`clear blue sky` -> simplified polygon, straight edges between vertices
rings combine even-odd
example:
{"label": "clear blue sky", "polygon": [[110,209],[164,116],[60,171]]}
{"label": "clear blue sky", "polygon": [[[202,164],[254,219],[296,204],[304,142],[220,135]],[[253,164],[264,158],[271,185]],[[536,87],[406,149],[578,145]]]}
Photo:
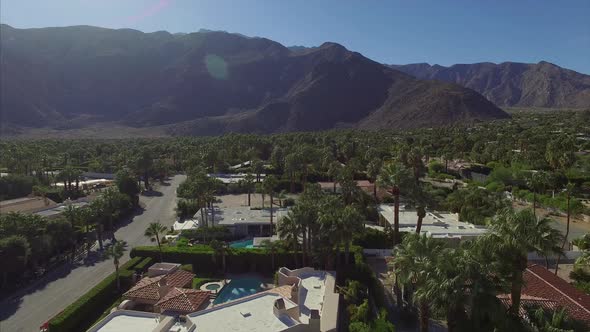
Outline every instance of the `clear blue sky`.
{"label": "clear blue sky", "polygon": [[79,25],[83,24],[115,28],[127,27],[149,32],[163,30],[174,32],[193,32],[202,28],[227,31],[268,38],[289,46],[293,45],[316,46],[326,41],[337,42],[376,61],[399,64],[422,62],[445,65],[486,61],[499,62],[505,61],[534,62],[544,60],[585,73],[590,74],[590,0],[498,0],[494,1],[466,0],[401,1],[397,0],[259,0],[0,0],[0,21],[19,28]]}

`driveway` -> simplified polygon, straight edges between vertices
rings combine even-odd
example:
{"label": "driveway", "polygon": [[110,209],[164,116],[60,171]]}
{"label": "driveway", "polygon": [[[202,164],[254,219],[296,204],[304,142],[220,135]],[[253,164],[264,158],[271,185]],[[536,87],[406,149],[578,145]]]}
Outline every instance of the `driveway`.
{"label": "driveway", "polygon": [[[92,262],[81,262],[76,265],[65,266],[48,274],[42,283],[30,287],[22,291],[11,298],[0,303],[0,331],[20,331],[24,332],[37,331],[42,324],[62,310],[114,271],[112,260],[105,261],[97,259]],[[144,232],[149,223],[159,220],[164,225],[171,226],[175,221],[174,209],[176,202],[176,190],[179,184],[185,180],[185,175],[176,175],[166,183],[158,187],[158,193],[152,193],[148,196],[141,196],[140,201],[144,209],[141,213],[133,217],[131,221],[118,229],[115,233],[116,239],[126,241],[130,249],[135,246],[151,244],[151,240],[144,236]],[[129,260],[129,252],[121,259],[121,265]],[[91,256],[100,257],[95,253],[91,252]]]}

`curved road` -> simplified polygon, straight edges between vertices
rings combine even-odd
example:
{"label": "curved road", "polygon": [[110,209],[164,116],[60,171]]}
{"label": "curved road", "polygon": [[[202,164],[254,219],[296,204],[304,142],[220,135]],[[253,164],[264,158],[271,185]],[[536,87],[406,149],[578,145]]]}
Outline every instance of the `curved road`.
{"label": "curved road", "polygon": [[[50,272],[46,277],[47,281],[39,285],[32,286],[0,304],[0,332],[7,331],[16,331],[20,332],[39,331],[39,326],[58,313],[114,271],[112,260],[108,260],[86,264],[82,263],[73,267],[67,267]],[[158,189],[161,194],[147,197],[141,195],[140,200],[144,208],[143,213],[135,216],[131,222],[118,229],[115,233],[116,239],[126,241],[129,249],[135,246],[151,244],[150,240],[143,235],[148,224],[158,220],[166,226],[170,226],[175,222],[174,209],[176,205],[176,190],[179,184],[185,180],[185,175],[176,175],[167,183],[170,185],[161,185]],[[122,259],[121,264],[129,260],[129,251]]]}

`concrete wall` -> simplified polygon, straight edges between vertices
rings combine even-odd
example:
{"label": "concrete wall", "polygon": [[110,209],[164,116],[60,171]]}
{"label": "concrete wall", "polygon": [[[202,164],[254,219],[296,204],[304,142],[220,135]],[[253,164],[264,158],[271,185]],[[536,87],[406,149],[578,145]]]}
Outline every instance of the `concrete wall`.
{"label": "concrete wall", "polygon": [[320,330],[323,332],[334,332],[338,330],[338,318],[339,306],[340,294],[335,291],[335,286],[336,282],[335,278],[331,275],[327,275],[325,286],[325,291],[320,320]]}

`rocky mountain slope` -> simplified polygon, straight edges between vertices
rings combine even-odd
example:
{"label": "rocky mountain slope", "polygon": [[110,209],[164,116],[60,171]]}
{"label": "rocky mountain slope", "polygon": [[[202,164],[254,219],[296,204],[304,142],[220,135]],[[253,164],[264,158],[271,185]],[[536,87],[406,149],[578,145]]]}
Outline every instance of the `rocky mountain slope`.
{"label": "rocky mountain slope", "polygon": [[431,79],[454,83],[476,90],[497,105],[504,106],[564,108],[585,108],[590,107],[590,75],[586,75],[543,61],[536,64],[506,62],[498,64],[490,63],[458,64],[448,67],[423,63],[404,65],[394,65],[390,67],[404,72],[421,79]]}
{"label": "rocky mountain slope", "polygon": [[242,35],[208,31],[186,34],[172,34],[165,32],[145,33],[128,29],[115,30],[86,26],[34,29],[16,29],[3,24],[0,29],[1,102],[0,115],[3,123],[14,126],[49,127],[62,129],[75,128],[102,123],[114,123],[136,127],[167,126],[172,134],[211,135],[229,132],[270,133],[274,132],[319,130],[343,127],[380,128],[410,128],[420,126],[433,126],[504,118],[508,115],[477,93],[454,84],[424,81],[382,65],[334,43],[326,43],[316,48],[294,51],[268,39],[246,37]]}

